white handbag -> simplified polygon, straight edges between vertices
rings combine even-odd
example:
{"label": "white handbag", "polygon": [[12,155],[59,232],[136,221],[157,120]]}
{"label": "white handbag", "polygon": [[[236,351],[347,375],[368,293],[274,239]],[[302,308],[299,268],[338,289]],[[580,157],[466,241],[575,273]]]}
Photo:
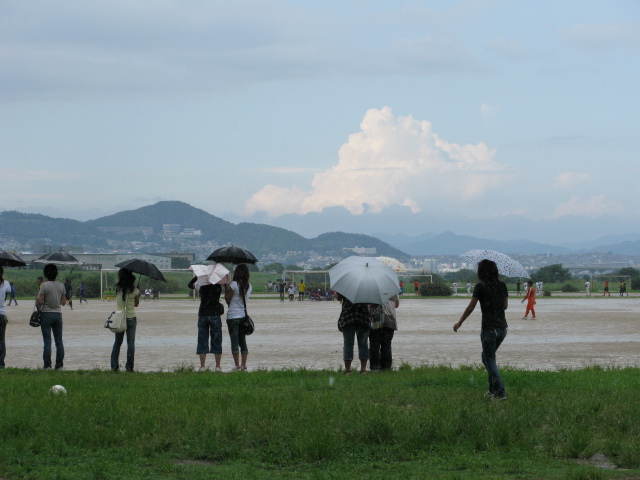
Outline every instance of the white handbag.
{"label": "white handbag", "polygon": [[126,318],[126,304],[128,296],[125,296],[124,305],[125,303],[125,310],[118,310],[111,313],[103,327],[108,328],[112,332],[117,333],[121,333],[125,331],[127,327]]}

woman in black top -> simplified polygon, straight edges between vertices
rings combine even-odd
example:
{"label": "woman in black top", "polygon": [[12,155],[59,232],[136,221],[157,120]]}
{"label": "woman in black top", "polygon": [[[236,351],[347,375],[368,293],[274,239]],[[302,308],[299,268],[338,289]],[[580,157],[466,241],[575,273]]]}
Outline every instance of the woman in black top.
{"label": "woman in black top", "polygon": [[456,333],[462,324],[473,311],[479,300],[481,306],[482,316],[481,336],[482,348],[482,361],[488,373],[489,389],[485,396],[492,399],[507,399],[505,389],[497,367],[496,358],[496,352],[507,334],[508,327],[506,322],[505,311],[508,307],[508,294],[506,284],[498,280],[498,270],[495,262],[488,260],[482,260],[478,265],[478,277],[480,282],[475,286],[472,299],[460,319],[453,327]]}
{"label": "woman in black top", "polygon": [[200,358],[200,372],[206,371],[205,363],[207,353],[214,353],[216,363],[215,372],[222,372],[221,366],[222,342],[222,331],[221,316],[224,312],[224,306],[219,302],[222,288],[220,284],[216,284],[196,285],[197,277],[195,277],[189,282],[188,286],[191,290],[199,286],[200,304],[198,315],[198,330],[197,353]]}

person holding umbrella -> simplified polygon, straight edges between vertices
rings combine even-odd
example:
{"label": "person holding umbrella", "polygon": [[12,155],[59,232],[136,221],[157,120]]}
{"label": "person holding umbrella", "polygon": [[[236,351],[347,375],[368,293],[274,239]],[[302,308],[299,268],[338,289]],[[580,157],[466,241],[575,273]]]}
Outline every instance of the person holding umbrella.
{"label": "person holding umbrella", "polygon": [[354,352],[354,344],[356,337],[358,345],[358,355],[360,362],[360,373],[365,376],[367,363],[369,359],[369,350],[370,320],[369,308],[368,304],[362,303],[353,303],[338,292],[337,297],[342,304],[342,308],[338,323],[338,327],[343,335],[343,359],[345,367],[344,375],[350,375]]}
{"label": "person holding umbrella", "polygon": [[127,342],[127,349],[125,369],[129,372],[133,372],[134,366],[135,344],[135,336],[137,324],[137,320],[135,308],[139,306],[140,300],[140,290],[135,285],[136,279],[132,271],[122,267],[118,272],[118,281],[116,284],[116,291],[117,309],[125,311],[125,315],[127,327],[125,332],[115,333],[115,339],[112,350],[110,362],[112,371],[119,371],[119,354],[126,332]]}
{"label": "person holding umbrella", "polygon": [[44,344],[43,353],[44,369],[50,369],[52,365],[51,354],[51,334],[53,333],[56,349],[55,369],[59,370],[63,368],[64,354],[65,354],[62,336],[63,329],[62,312],[61,307],[66,305],[65,287],[63,283],[56,281],[58,270],[56,265],[52,263],[47,263],[43,269],[44,277],[48,280],[40,285],[40,290],[37,300],[37,304],[42,305],[41,312],[41,330]]}
{"label": "person holding umbrella", "polygon": [[505,283],[499,280],[498,267],[494,261],[486,259],[479,262],[477,271],[480,282],[475,286],[472,299],[458,322],[454,324],[453,329],[456,333],[464,322],[474,310],[478,302],[480,302],[482,313],[481,335],[482,349],[482,361],[488,373],[489,390],[485,394],[486,398],[503,400],[507,398],[504,386],[496,362],[496,353],[507,334],[508,327],[506,321],[505,312],[508,307],[508,291]]}
{"label": "person holding umbrella", "polygon": [[224,313],[224,308],[220,301],[220,296],[223,289],[219,283],[213,284],[208,281],[201,282],[198,276],[194,276],[188,284],[189,289],[195,289],[199,292],[200,302],[198,313],[198,332],[196,353],[200,359],[200,372],[206,371],[205,361],[207,353],[213,353],[215,357],[215,372],[222,372],[221,364],[222,344],[222,330],[221,317]]}
{"label": "person holding umbrella", "polygon": [[247,370],[247,364],[248,350],[246,342],[246,336],[240,325],[246,314],[246,302],[249,298],[252,292],[252,286],[249,282],[250,274],[249,270],[246,264],[240,264],[235,269],[232,282],[225,291],[225,299],[228,305],[227,316],[227,322],[231,345],[231,350],[235,365],[235,370]]}
{"label": "person holding umbrella", "polygon": [[10,292],[10,283],[4,280],[3,276],[4,270],[0,264],[0,298],[2,301],[0,304],[0,369],[4,368],[5,366],[6,347],[5,340],[6,327],[7,323],[6,308],[4,302],[5,298]]}

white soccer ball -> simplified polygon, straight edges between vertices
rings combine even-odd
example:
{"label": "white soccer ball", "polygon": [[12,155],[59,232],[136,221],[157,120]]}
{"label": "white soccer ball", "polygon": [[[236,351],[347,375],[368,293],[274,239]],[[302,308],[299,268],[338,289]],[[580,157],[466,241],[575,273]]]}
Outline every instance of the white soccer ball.
{"label": "white soccer ball", "polygon": [[50,392],[51,393],[56,395],[61,394],[66,394],[67,392],[65,388],[61,385],[55,385],[51,387]]}

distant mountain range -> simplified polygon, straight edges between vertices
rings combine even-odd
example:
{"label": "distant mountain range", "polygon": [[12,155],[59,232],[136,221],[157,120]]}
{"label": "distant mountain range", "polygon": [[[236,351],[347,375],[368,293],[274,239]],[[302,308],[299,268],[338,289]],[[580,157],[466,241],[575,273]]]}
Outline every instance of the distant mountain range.
{"label": "distant mountain range", "polygon": [[509,254],[544,254],[563,255],[573,253],[608,252],[627,255],[640,255],[640,234],[620,236],[624,238],[636,238],[636,240],[625,240],[620,243],[605,243],[615,241],[616,237],[606,236],[594,241],[571,245],[555,245],[539,243],[526,240],[496,240],[486,239],[465,235],[459,235],[449,232],[438,234],[429,233],[416,237],[409,237],[405,235],[394,235],[382,233],[375,234],[376,237],[412,256],[441,255],[458,255],[468,250],[480,248],[494,250]]}
{"label": "distant mountain range", "polygon": [[74,245],[82,245],[94,250],[109,248],[108,239],[116,238],[113,233],[101,231],[98,227],[153,227],[153,236],[146,239],[142,233],[118,235],[119,239],[162,242],[161,233],[165,224],[179,224],[181,229],[190,228],[200,230],[204,241],[213,241],[219,244],[231,243],[248,248],[259,258],[270,253],[283,254],[290,251],[307,252],[313,250],[320,254],[335,253],[347,248],[360,247],[376,247],[376,255],[395,257],[403,261],[412,256],[447,255],[456,255],[475,248],[485,248],[512,254],[539,254],[550,253],[556,255],[572,253],[605,252],[640,256],[640,234],[615,236],[607,235],[595,241],[560,245],[552,245],[523,240],[493,240],[447,232],[438,234],[428,233],[414,237],[383,232],[372,235],[338,232],[323,233],[314,238],[309,239],[284,228],[257,223],[243,223],[235,224],[179,201],[165,201],[133,210],[126,211],[84,222],[35,214],[27,214],[14,211],[0,212],[0,241],[13,239],[21,243],[44,243]]}
{"label": "distant mountain range", "polygon": [[126,211],[84,222],[74,220],[49,217],[37,214],[26,214],[13,211],[0,212],[0,238],[14,239],[19,242],[81,245],[91,248],[107,248],[107,238],[116,238],[113,233],[101,231],[98,227],[153,227],[153,236],[146,239],[141,232],[122,235],[117,235],[117,238],[145,241],[160,241],[164,224],[179,224],[181,229],[189,228],[200,230],[204,241],[213,241],[219,244],[231,243],[247,248],[259,258],[270,253],[285,253],[289,251],[297,251],[306,252],[314,250],[321,254],[331,252],[341,252],[344,248],[363,247],[376,247],[376,255],[390,256],[403,260],[407,259],[409,255],[377,238],[365,235],[336,232],[323,234],[313,239],[308,239],[286,229],[262,224],[250,223],[233,224],[183,202],[175,201],[163,201],[131,211]]}

